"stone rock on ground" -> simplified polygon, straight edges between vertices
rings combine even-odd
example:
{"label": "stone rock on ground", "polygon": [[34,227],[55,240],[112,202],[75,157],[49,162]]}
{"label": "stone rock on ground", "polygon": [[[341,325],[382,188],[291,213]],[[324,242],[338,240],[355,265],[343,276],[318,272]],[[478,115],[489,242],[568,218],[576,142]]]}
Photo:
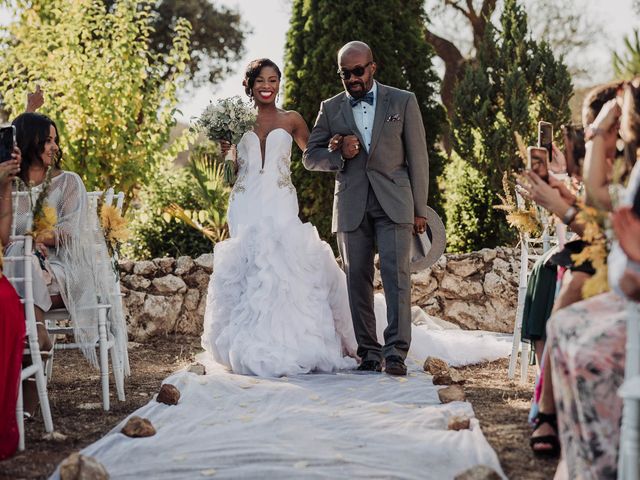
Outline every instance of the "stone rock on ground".
{"label": "stone rock on ground", "polygon": [[449,367],[447,363],[443,360],[436,357],[428,356],[425,361],[423,367],[424,371],[432,375],[441,375],[449,373]]}
{"label": "stone rock on ground", "polygon": [[500,475],[491,468],[487,466],[483,465],[477,465],[467,470],[456,476],[454,480],[501,480]]}
{"label": "stone rock on ground", "polygon": [[180,397],[180,392],[174,385],[168,384],[163,384],[161,387],[156,399],[157,402],[166,404],[167,405],[177,405]]}
{"label": "stone rock on ground", "polygon": [[452,385],[438,390],[438,394],[440,401],[444,404],[456,401],[466,401],[466,396],[462,387],[458,385]]}
{"label": "stone rock on ground", "polygon": [[451,368],[448,373],[434,375],[432,380],[434,385],[461,385],[465,383],[464,377],[455,369]]}
{"label": "stone rock on ground", "polygon": [[449,418],[448,425],[448,430],[454,430],[456,431],[468,429],[470,428],[470,419],[466,417],[454,416]]}
{"label": "stone rock on ground", "polygon": [[150,420],[137,416],[132,416],[121,430],[122,433],[127,436],[133,438],[147,437],[155,435],[156,431]]}
{"label": "stone rock on ground", "polygon": [[95,458],[82,455],[76,452],[68,456],[60,465],[60,476],[61,480],[107,480],[110,478],[108,473],[104,466],[98,462]]}

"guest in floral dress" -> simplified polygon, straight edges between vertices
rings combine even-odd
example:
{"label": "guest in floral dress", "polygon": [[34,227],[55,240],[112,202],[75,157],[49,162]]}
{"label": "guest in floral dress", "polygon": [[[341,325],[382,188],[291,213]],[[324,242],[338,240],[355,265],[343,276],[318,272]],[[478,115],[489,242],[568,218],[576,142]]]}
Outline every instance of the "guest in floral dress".
{"label": "guest in floral dress", "polygon": [[[550,346],[553,384],[563,459],[556,478],[613,479],[617,478],[617,460],[620,436],[622,400],[616,393],[624,380],[626,328],[629,289],[625,287],[634,271],[640,271],[637,259],[630,256],[630,250],[624,247],[624,241],[639,248],[637,240],[629,230],[635,227],[640,232],[640,217],[629,217],[629,209],[621,208],[613,217],[615,230],[621,242],[615,244],[608,261],[611,291],[574,304],[557,312],[550,320],[547,327],[547,340]],[[620,109],[615,100],[605,105],[596,122],[596,129],[602,132],[616,127],[620,114]],[[640,104],[640,82],[626,87],[624,108],[626,117],[637,118]],[[640,164],[636,162],[622,204],[632,204],[640,184]],[[628,144],[634,144],[640,136],[640,125],[631,126],[623,116],[622,123],[630,128],[622,129],[621,134]],[[603,155],[601,134],[596,134],[589,147],[593,156]],[[619,215],[626,215],[626,222],[620,222]],[[627,227],[626,231],[620,229],[621,223]]]}

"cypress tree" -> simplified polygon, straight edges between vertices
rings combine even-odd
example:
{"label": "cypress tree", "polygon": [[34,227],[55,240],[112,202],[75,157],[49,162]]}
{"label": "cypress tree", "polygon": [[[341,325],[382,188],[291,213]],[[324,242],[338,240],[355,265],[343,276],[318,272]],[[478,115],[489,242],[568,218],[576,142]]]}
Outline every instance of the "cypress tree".
{"label": "cypress tree", "polygon": [[[454,93],[455,112],[452,119],[454,156],[452,162],[458,168],[448,168],[444,177],[448,240],[450,249],[456,251],[466,251],[505,244],[514,240],[514,233],[508,226],[503,214],[492,207],[500,203],[497,194],[501,193],[503,173],[521,169],[524,165],[519,157],[514,132],[519,133],[528,145],[534,145],[537,140],[537,122],[543,120],[553,123],[556,142],[561,139],[559,126],[570,121],[569,100],[573,91],[569,73],[562,60],[555,58],[548,44],[533,40],[528,30],[526,13],[516,0],[506,0],[499,27],[488,26],[475,63],[468,66]],[[487,191],[479,193],[479,187]]]}
{"label": "cypress tree", "polygon": [[[299,111],[311,128],[315,121],[321,101],[339,93],[343,88],[337,73],[337,50],[350,40],[364,41],[371,47],[378,67],[375,78],[382,83],[414,92],[419,102],[427,135],[430,163],[430,204],[437,209],[441,206],[441,197],[436,180],[442,169],[442,157],[436,147],[445,119],[444,110],[435,100],[438,89],[438,78],[432,66],[433,51],[424,40],[424,28],[426,17],[422,0],[356,0],[349,2],[337,0],[293,0],[289,32],[287,36],[285,62],[285,108]],[[331,207],[333,200],[333,175],[307,172],[300,161],[293,161],[292,176],[297,189],[303,219],[313,222],[318,228],[322,237],[326,239],[330,236]]]}

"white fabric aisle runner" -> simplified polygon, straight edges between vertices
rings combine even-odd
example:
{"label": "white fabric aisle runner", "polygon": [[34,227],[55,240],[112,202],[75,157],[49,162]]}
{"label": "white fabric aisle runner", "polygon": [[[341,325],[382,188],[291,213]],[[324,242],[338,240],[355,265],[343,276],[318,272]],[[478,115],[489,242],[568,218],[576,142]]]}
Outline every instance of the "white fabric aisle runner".
{"label": "white fabric aisle runner", "polygon": [[154,437],[131,439],[119,433],[124,421],[102,439],[83,450],[83,454],[96,457],[107,469],[112,479],[186,479],[211,477],[253,479],[258,478],[449,479],[473,465],[485,464],[502,473],[497,456],[484,437],[474,417],[471,430],[447,431],[447,421],[452,414],[473,417],[472,406],[464,401],[441,405],[430,376],[410,365],[410,375],[405,378],[349,372],[334,374],[314,374],[275,379],[235,375],[214,364],[207,366],[207,375],[201,377],[181,370],[164,381],[176,385],[182,395],[178,406],[169,406],[152,401],[133,414],[151,419],[158,432]]}

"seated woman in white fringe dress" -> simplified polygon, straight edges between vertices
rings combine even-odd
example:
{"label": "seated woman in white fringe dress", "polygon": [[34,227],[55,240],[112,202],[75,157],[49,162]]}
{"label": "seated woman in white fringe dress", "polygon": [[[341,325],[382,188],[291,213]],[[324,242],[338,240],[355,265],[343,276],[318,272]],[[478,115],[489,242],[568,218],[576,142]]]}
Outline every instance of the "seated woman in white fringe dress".
{"label": "seated woman in white fringe dress", "polygon": [[228,221],[231,238],[215,245],[214,270],[210,280],[202,341],[203,346],[217,361],[237,373],[264,376],[280,376],[314,372],[327,372],[355,367],[356,344],[349,307],[345,275],[337,264],[330,246],[320,239],[314,226],[299,220],[297,194],[290,177],[290,160],[292,140],[304,151],[309,134],[306,124],[297,112],[280,110],[275,105],[281,74],[277,66],[267,58],[252,61],[247,68],[244,84],[246,93],[254,100],[259,112],[255,131],[246,132],[238,145],[238,176],[231,193],[228,210]]}

